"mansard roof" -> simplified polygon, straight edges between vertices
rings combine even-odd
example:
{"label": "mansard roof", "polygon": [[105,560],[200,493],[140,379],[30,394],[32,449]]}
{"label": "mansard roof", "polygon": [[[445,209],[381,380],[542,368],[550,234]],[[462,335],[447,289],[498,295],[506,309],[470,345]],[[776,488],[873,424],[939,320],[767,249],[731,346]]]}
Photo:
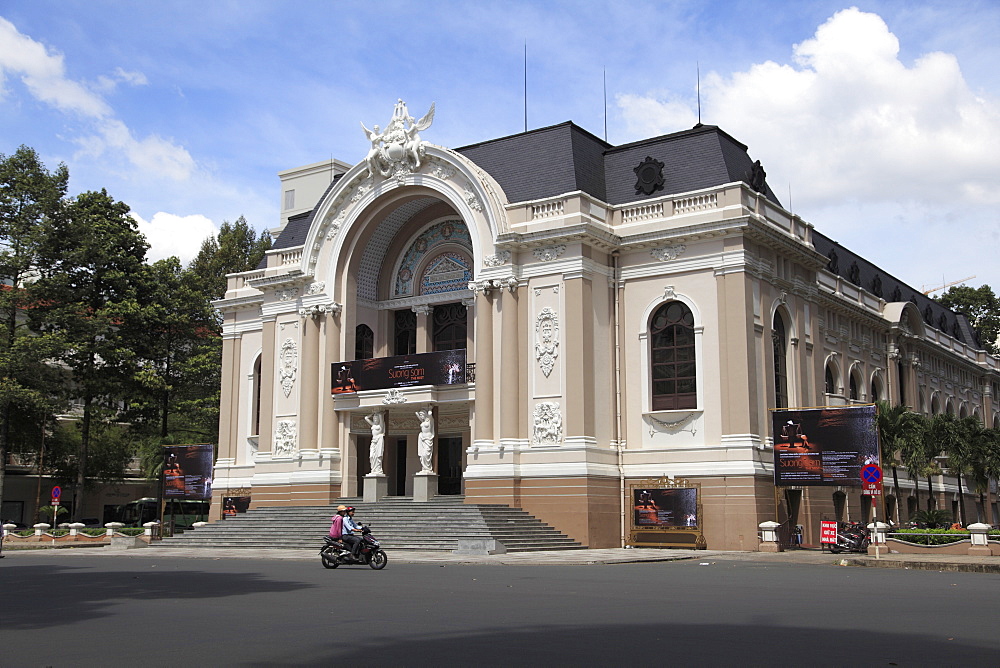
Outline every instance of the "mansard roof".
{"label": "mansard roof", "polygon": [[917,307],[925,324],[977,349],[982,347],[975,330],[965,315],[951,310],[891,275],[870,262],[814,229],[812,239],[815,249],[829,259],[827,269],[872,294],[889,302],[911,302]]}
{"label": "mansard roof", "polygon": [[[740,181],[749,181],[753,164],[746,147],[716,126],[699,125],[691,129],[618,146],[609,144],[571,122],[564,123],[455,149],[488,172],[500,185],[512,203],[541,199],[579,190],[609,204],[618,205]],[[647,195],[636,192],[636,169],[648,156],[663,163],[664,188]],[[765,196],[780,204],[772,191],[765,184]]]}

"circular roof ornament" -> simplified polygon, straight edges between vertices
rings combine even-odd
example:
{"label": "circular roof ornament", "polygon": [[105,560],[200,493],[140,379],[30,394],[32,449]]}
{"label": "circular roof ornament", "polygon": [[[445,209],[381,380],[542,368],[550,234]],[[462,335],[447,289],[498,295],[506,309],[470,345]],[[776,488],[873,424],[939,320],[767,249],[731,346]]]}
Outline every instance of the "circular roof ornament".
{"label": "circular roof ornament", "polygon": [[664,184],[663,169],[664,163],[647,156],[644,161],[634,168],[637,179],[635,186],[635,194],[651,195],[654,191],[663,190]]}

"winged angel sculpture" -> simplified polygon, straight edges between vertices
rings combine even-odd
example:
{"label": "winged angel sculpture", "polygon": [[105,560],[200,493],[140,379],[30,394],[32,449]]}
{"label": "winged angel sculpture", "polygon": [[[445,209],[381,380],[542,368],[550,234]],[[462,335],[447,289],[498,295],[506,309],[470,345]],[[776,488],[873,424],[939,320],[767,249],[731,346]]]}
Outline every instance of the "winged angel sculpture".
{"label": "winged angel sculpture", "polygon": [[374,126],[374,130],[370,130],[361,122],[365,134],[371,143],[371,148],[365,158],[370,177],[378,174],[385,177],[419,169],[424,151],[424,142],[420,139],[419,132],[431,127],[436,106],[432,103],[428,112],[417,121],[409,114],[405,103],[400,98],[395,106],[392,118],[384,131],[380,132],[378,124]]}

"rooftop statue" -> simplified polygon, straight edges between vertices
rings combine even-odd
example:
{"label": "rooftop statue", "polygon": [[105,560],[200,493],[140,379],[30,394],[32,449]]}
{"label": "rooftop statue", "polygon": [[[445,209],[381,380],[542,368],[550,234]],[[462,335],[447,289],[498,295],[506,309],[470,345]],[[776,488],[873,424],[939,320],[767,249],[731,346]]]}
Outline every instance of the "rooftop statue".
{"label": "rooftop statue", "polygon": [[398,176],[408,171],[415,171],[420,168],[425,149],[419,133],[431,126],[436,106],[432,103],[428,112],[417,121],[409,114],[405,103],[400,99],[396,103],[392,117],[384,131],[380,132],[377,124],[372,131],[361,123],[366,136],[371,143],[371,147],[365,159],[370,177],[378,174],[383,177]]}

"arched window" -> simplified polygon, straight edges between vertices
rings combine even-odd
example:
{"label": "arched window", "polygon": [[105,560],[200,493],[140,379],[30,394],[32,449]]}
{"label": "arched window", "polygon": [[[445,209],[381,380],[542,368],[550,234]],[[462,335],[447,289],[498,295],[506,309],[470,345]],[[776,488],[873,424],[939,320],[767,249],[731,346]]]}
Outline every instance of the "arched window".
{"label": "arched window", "polygon": [[652,409],[656,411],[697,408],[694,320],[691,310],[681,302],[673,301],[664,304],[654,312],[650,322],[650,338],[652,369]]}
{"label": "arched window", "polygon": [[859,401],[860,399],[856,374],[852,373],[849,380],[849,397],[851,401]]}
{"label": "arched window", "polygon": [[832,366],[827,364],[825,372],[825,393],[829,395],[836,394],[836,381]]}
{"label": "arched window", "polygon": [[775,399],[775,408],[783,408],[788,406],[787,365],[787,337],[786,328],[782,316],[775,311],[772,327],[772,338],[774,373]]}
{"label": "arched window", "polygon": [[873,376],[871,381],[870,388],[870,394],[872,402],[878,402],[882,398],[879,391],[879,386],[875,376]]}
{"label": "arched window", "polygon": [[409,309],[394,311],[394,355],[407,355],[416,353],[416,346],[417,324],[416,313]]}
{"label": "arched window", "polygon": [[436,305],[433,310],[433,327],[432,334],[434,351],[465,349],[467,344],[467,308],[461,303],[449,303],[451,304]]}
{"label": "arched window", "polygon": [[363,359],[369,359],[374,357],[374,334],[371,328],[365,324],[361,324],[356,327],[355,338],[355,355],[354,359],[358,360]]}
{"label": "arched window", "polygon": [[261,356],[258,356],[254,364],[253,371],[252,401],[251,418],[251,429],[252,435],[259,435],[260,431],[260,416],[261,394]]}

